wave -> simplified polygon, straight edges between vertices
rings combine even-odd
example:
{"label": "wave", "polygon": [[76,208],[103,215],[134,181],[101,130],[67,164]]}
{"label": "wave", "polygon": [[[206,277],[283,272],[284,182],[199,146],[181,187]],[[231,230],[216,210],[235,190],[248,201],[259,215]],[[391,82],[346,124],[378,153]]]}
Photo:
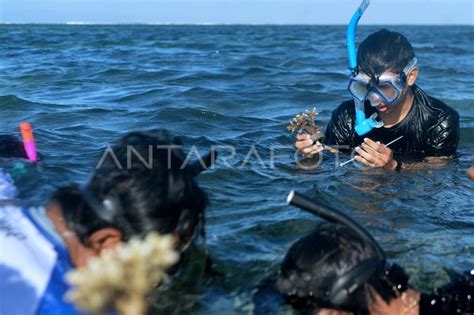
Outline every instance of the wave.
{"label": "wave", "polygon": [[118,103],[123,103],[137,101],[144,101],[156,99],[158,97],[162,97],[167,90],[165,89],[152,89],[150,90],[144,91],[136,93],[131,93],[125,96],[122,96],[114,99],[111,101]]}
{"label": "wave", "polygon": [[274,72],[275,71],[266,67],[260,66],[254,66],[245,70],[244,74],[242,75],[252,75],[269,74],[273,74]]}
{"label": "wave", "polygon": [[217,82],[221,82],[227,80],[235,80],[236,76],[230,73],[228,73],[228,69],[224,69],[221,71],[212,72],[210,71],[198,71],[179,75],[175,75],[175,77],[167,79],[165,78],[167,84],[179,85],[183,85],[198,84],[203,82],[203,80],[214,80]]}
{"label": "wave", "polygon": [[8,95],[1,95],[0,98],[0,107],[2,110],[7,109],[14,109],[19,110],[29,108],[36,108],[34,109],[40,108],[44,106],[47,106],[62,107],[62,105],[32,101],[28,100],[12,94]]}
{"label": "wave", "polygon": [[179,94],[182,96],[190,97],[191,98],[198,98],[210,100],[220,99],[225,98],[228,93],[225,92],[220,90],[210,88],[198,87],[192,87],[181,93]]}

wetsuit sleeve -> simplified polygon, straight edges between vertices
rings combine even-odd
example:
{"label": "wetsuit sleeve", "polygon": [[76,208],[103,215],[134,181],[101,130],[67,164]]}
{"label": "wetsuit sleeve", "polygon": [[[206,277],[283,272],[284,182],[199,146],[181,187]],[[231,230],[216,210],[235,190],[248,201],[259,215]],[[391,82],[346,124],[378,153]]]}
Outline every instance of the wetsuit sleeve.
{"label": "wetsuit sleeve", "polygon": [[328,123],[325,133],[326,137],[324,143],[328,145],[346,145],[351,146],[353,145],[354,127],[354,121],[353,114],[351,117],[351,107],[353,110],[353,106],[350,101],[348,101],[341,104],[337,109],[333,111],[331,119]]}
{"label": "wetsuit sleeve", "polygon": [[445,156],[455,154],[458,146],[460,129],[459,131],[459,115],[454,109],[449,111],[443,112],[438,121],[430,130],[430,139],[428,139],[429,148],[426,153],[431,156]]}

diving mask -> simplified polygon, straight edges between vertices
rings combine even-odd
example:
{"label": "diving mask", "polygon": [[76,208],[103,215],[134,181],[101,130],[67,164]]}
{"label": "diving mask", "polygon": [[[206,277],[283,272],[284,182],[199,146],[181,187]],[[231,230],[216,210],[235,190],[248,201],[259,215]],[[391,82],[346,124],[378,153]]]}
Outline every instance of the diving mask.
{"label": "diving mask", "polygon": [[406,83],[406,79],[411,70],[415,68],[417,61],[414,57],[406,66],[400,75],[383,75],[379,77],[376,84],[373,83],[373,79],[364,73],[360,73],[350,78],[348,89],[352,96],[357,100],[362,103],[369,99],[372,106],[376,107],[382,103],[382,102],[389,106],[393,104],[400,96]]}

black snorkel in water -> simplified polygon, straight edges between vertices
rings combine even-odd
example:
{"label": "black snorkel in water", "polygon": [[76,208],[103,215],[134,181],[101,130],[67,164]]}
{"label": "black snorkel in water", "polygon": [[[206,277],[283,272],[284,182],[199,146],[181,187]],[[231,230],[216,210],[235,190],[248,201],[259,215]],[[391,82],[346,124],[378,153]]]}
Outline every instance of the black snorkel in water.
{"label": "black snorkel in water", "polygon": [[328,299],[332,305],[337,306],[344,305],[349,298],[351,294],[362,284],[366,282],[369,278],[377,272],[382,272],[386,266],[386,254],[370,233],[354,220],[343,213],[331,207],[321,205],[299,193],[292,191],[288,194],[287,203],[293,205],[307,211],[332,223],[340,224],[348,227],[352,230],[364,241],[372,245],[377,253],[376,256],[363,261],[346,273],[336,281],[328,292]]}
{"label": "black snorkel in water", "polygon": [[[387,263],[385,254],[383,250],[370,233],[354,220],[343,213],[329,206],[323,205],[296,192],[291,191],[287,200],[289,204],[296,206],[330,222],[345,226],[354,232],[361,240],[375,249],[376,254],[372,257],[362,261],[329,285],[323,300],[316,301],[316,308],[335,308],[354,313],[353,309],[346,309],[350,302],[359,301],[353,293],[367,282],[376,291],[382,283],[389,286],[377,292],[384,300],[388,302],[383,296],[390,298],[386,290],[390,289],[396,294],[392,297],[398,297],[409,288],[408,277],[403,268],[396,264]],[[474,314],[474,270],[472,269],[461,274],[445,269],[449,273],[451,280],[449,284],[441,288],[436,288],[429,294],[421,293],[419,301],[415,300],[419,305],[419,315],[446,314]],[[308,274],[308,270],[295,267],[298,273]],[[302,298],[309,299],[313,296],[310,291]],[[318,288],[301,289],[296,287],[300,290],[318,290]],[[370,278],[376,274],[377,279]],[[318,269],[310,269],[310,273]],[[294,285],[289,288],[294,291]],[[305,247],[306,252],[311,248]],[[306,305],[311,305],[309,301]]]}

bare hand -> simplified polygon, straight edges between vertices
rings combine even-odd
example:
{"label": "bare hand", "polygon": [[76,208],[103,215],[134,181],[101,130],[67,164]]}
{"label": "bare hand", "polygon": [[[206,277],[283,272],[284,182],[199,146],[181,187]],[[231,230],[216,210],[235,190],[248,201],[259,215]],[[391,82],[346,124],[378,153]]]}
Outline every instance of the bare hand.
{"label": "bare hand", "polygon": [[[469,179],[474,181],[474,166],[470,168],[467,171],[467,175]],[[471,159],[472,163],[474,163],[474,157],[473,155]]]}
{"label": "bare hand", "polygon": [[360,147],[356,147],[355,150],[358,154],[355,158],[355,160],[367,166],[372,167],[382,167],[391,170],[395,170],[397,166],[397,161],[393,159],[393,151],[378,141],[376,142],[372,141],[371,139],[365,138],[364,141]]}
{"label": "bare hand", "polygon": [[295,146],[298,151],[302,156],[307,157],[311,157],[319,153],[324,150],[324,147],[319,141],[315,142],[311,139],[311,135],[307,134],[297,134],[296,137],[297,141],[295,142]]}

